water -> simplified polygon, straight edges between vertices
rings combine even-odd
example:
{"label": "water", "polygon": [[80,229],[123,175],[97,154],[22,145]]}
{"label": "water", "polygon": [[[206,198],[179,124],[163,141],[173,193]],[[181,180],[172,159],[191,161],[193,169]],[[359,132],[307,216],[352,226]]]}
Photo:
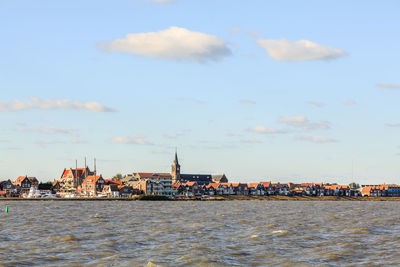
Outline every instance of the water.
{"label": "water", "polygon": [[[287,266],[343,266],[366,265],[371,266],[400,265],[400,202],[369,202],[335,201],[331,202],[273,201],[167,202],[125,202],[109,201],[89,202],[34,201],[6,202],[0,203],[0,245],[0,266],[30,265],[43,266],[157,266],[258,266],[274,265]],[[8,204],[10,213],[4,214],[4,208]]]}

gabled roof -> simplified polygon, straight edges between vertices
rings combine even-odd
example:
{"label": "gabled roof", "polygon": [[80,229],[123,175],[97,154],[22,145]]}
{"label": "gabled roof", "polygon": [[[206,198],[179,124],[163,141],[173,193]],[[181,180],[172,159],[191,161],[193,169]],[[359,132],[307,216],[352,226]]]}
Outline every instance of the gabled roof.
{"label": "gabled roof", "polygon": [[95,176],[92,175],[87,177],[86,178],[82,183],[82,185],[91,184],[95,184],[100,178],[102,179],[101,175],[95,177]]}
{"label": "gabled roof", "polygon": [[216,189],[219,187],[219,183],[211,183],[207,185],[207,189],[211,188]]}
{"label": "gabled roof", "polygon": [[122,185],[122,181],[117,181],[110,179],[104,179],[105,183],[108,184],[113,184]]}
{"label": "gabled roof", "polygon": [[259,183],[265,186],[263,187],[270,187],[271,186],[271,182],[261,182]]}
{"label": "gabled roof", "polygon": [[24,179],[28,179],[29,180],[27,176],[22,176],[18,177],[14,182],[14,185],[21,185],[21,184]]}

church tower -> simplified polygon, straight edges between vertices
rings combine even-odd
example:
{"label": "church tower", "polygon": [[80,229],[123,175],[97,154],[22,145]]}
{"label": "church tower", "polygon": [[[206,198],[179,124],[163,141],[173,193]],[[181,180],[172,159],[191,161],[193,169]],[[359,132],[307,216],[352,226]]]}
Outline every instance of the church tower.
{"label": "church tower", "polygon": [[180,166],[178,160],[177,151],[175,152],[175,156],[174,163],[172,165],[171,173],[173,181],[174,182],[176,182],[180,180]]}

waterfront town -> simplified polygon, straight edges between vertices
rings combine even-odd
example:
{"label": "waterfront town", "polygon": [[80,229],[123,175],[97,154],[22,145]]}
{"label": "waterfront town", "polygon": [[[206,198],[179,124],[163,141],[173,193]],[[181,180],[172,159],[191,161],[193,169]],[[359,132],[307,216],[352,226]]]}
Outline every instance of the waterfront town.
{"label": "waterfront town", "polygon": [[311,196],[315,197],[326,196],[349,197],[359,196],[378,197],[400,197],[400,185],[390,184],[368,185],[359,185],[354,183],[347,185],[342,185],[327,183],[285,183],[266,181],[262,181],[254,183],[230,183],[225,174],[214,175],[208,174],[182,174],[177,152],[175,156],[171,169],[171,173],[145,172],[140,172],[123,175],[119,174],[111,178],[106,178],[97,174],[96,159],[94,163],[94,170],[90,170],[86,163],[84,168],[66,168],[61,171],[61,176],[52,182],[40,183],[36,177],[31,177],[27,175],[18,177],[14,180],[0,180],[0,198],[86,198],[131,198],[138,195],[152,195],[176,198],[183,197],[187,198],[198,197],[229,196],[233,195],[248,196],[271,196],[275,195],[286,196]]}

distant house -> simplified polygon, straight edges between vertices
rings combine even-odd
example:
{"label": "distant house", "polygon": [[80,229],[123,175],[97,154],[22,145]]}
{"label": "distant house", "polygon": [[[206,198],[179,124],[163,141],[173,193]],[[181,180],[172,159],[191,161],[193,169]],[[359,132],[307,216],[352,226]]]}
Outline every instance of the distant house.
{"label": "distant house", "polygon": [[7,195],[9,195],[13,193],[15,193],[16,189],[16,186],[10,181],[12,180],[6,180],[4,181],[0,181],[0,189],[1,191],[5,191]]}
{"label": "distant house", "polygon": [[121,185],[122,186],[118,186],[119,192],[120,197],[127,198],[133,197],[131,196],[134,195],[140,194],[140,191],[136,189],[131,186]]}
{"label": "distant house", "polygon": [[86,178],[82,183],[81,187],[82,193],[82,195],[87,196],[95,196],[99,193],[102,193],[104,186],[105,182],[101,175],[97,176],[92,175],[87,177]]}
{"label": "distant house", "polygon": [[227,183],[228,181],[227,176],[226,178],[225,174],[220,174],[222,175],[211,175],[212,182],[219,183]]}
{"label": "distant house", "polygon": [[135,189],[142,191],[144,194],[157,195],[163,195],[170,196],[174,194],[175,192],[172,187],[172,178],[171,174],[167,173],[136,173],[132,176],[135,177],[126,184],[131,186]]}
{"label": "distant house", "polygon": [[387,185],[370,185],[366,186],[363,186],[361,190],[361,194],[362,196],[377,197],[388,196],[388,192],[389,186]]}
{"label": "distant house", "polygon": [[89,176],[93,176],[94,174],[87,166],[86,168],[64,169],[62,173],[61,177],[59,180],[60,185],[59,192],[64,195],[65,194],[71,194],[75,192],[78,188],[80,188],[84,180]]}
{"label": "distant house", "polygon": [[14,185],[15,185],[20,194],[24,194],[29,192],[31,188],[36,188],[37,190],[39,182],[38,181],[35,177],[21,176],[14,181]]}
{"label": "distant house", "polygon": [[116,198],[120,196],[120,191],[118,187],[120,186],[117,184],[105,184],[103,188],[103,189],[102,193],[107,195],[107,197],[109,197]]}

